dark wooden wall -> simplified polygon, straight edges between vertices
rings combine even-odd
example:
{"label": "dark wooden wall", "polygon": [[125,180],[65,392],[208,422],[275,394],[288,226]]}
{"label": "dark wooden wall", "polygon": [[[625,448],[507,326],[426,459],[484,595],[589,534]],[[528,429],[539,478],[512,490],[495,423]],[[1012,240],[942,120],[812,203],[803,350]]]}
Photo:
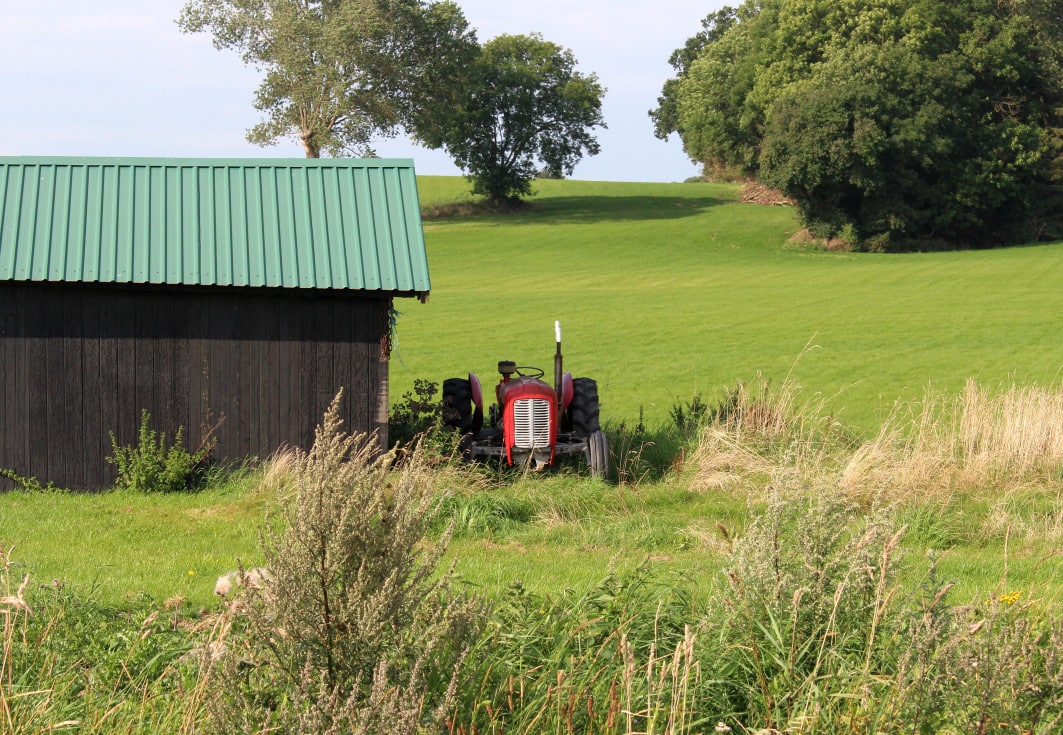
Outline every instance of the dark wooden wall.
{"label": "dark wooden wall", "polygon": [[[195,450],[207,428],[219,421],[215,458],[266,457],[282,445],[310,446],[315,427],[339,388],[344,387],[343,413],[347,431],[386,431],[387,364],[382,344],[387,334],[390,299],[355,293],[267,289],[230,289],[135,287],[0,282],[0,467],[71,489],[96,489],[114,484],[114,467],[105,461],[112,451],[109,434],[113,431],[121,445],[136,443],[142,408],[151,412],[153,427],[171,436],[183,425],[186,445]],[[12,486],[0,478],[0,487]]]}

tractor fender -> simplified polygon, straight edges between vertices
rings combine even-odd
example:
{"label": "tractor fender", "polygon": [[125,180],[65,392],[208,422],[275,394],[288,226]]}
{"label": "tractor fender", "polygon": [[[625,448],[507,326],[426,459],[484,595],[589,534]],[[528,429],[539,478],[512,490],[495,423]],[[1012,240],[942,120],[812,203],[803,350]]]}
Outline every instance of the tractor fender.
{"label": "tractor fender", "polygon": [[472,400],[476,407],[482,411],[483,407],[483,401],[482,386],[478,377],[475,373],[469,372],[469,382],[472,398]]}
{"label": "tractor fender", "polygon": [[474,405],[472,420],[472,433],[477,434],[482,428],[484,415],[482,386],[478,376],[474,373],[470,372],[468,377],[472,401]]}
{"label": "tractor fender", "polygon": [[562,411],[568,407],[572,400],[574,392],[572,372],[565,371],[562,377],[560,392],[561,403],[560,407]]}

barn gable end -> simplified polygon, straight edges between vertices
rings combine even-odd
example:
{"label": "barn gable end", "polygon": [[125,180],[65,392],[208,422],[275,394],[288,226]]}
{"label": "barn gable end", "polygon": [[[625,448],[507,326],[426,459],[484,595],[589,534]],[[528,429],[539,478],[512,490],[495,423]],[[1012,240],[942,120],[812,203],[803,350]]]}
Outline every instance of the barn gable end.
{"label": "barn gable end", "polygon": [[96,489],[114,482],[109,432],[125,445],[135,441],[142,408],[151,412],[156,429],[172,434],[182,425],[191,449],[216,425],[217,457],[233,459],[267,455],[284,445],[308,446],[322,413],[340,387],[345,390],[344,417],[349,430],[386,432],[387,361],[393,298],[426,297],[430,288],[414,171],[411,161],[378,159],[243,160],[0,158],[0,467],[75,489]]}

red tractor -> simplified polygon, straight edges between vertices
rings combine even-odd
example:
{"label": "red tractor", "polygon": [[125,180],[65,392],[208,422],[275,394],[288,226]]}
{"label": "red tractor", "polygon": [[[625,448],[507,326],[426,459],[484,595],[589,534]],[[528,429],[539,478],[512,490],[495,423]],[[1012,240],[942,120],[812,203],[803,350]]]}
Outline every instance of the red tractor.
{"label": "red tractor", "polygon": [[463,433],[463,452],[469,457],[499,457],[511,466],[526,466],[536,470],[554,463],[560,455],[583,453],[592,476],[607,478],[609,471],[609,445],[599,423],[599,402],[596,382],[589,378],[573,378],[571,372],[562,372],[561,322],[555,322],[556,342],[554,387],[543,381],[544,370],[503,360],[497,364],[501,379],[495,388],[496,404],[491,406],[485,426],[482,388],[479,378],[472,372],[465,378],[451,378],[442,382],[443,422]]}

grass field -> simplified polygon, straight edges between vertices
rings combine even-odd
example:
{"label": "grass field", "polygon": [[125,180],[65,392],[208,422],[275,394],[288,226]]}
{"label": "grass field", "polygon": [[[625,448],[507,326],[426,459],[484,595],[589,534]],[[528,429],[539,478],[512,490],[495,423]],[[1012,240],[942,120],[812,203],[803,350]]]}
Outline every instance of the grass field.
{"label": "grass field", "polygon": [[[523,214],[433,219],[425,227],[433,289],[428,305],[399,301],[398,344],[391,371],[393,396],[400,396],[418,377],[440,381],[472,371],[492,382],[497,361],[505,358],[550,368],[554,319],[563,321],[566,367],[599,381],[606,421],[633,423],[642,407],[648,422],[663,420],[674,403],[699,393],[710,402],[738,380],[754,380],[758,372],[778,382],[790,372],[809,395],[825,397],[845,422],[861,432],[875,431],[898,399],[916,400],[927,386],[957,391],[969,377],[989,386],[1059,381],[1063,358],[1058,346],[1059,317],[1063,312],[1063,247],[1044,245],[999,250],[897,255],[816,252],[789,243],[798,226],[792,209],[738,203],[736,186],[705,184],[644,184],[541,181],[531,209]],[[427,208],[463,201],[464,181],[447,177],[424,177],[420,183],[422,203]]]}

